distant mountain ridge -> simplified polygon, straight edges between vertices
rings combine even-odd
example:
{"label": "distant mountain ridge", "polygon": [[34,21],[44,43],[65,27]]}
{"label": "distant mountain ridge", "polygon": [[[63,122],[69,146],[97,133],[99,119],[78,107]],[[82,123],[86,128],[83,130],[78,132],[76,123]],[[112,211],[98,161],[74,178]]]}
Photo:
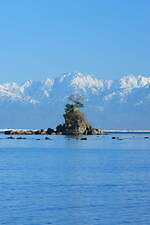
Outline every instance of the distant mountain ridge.
{"label": "distant mountain ridge", "polygon": [[140,75],[136,76],[132,75],[125,76],[117,80],[104,80],[92,75],[80,73],[65,73],[54,79],[49,77],[45,82],[29,80],[20,85],[14,82],[12,83],[8,83],[0,84],[0,104],[1,108],[0,115],[0,123],[1,128],[37,128],[54,126],[63,120],[63,113],[64,105],[68,102],[68,97],[72,94],[79,94],[84,96],[84,109],[90,121],[97,127],[119,129],[149,129],[150,98],[150,77]]}

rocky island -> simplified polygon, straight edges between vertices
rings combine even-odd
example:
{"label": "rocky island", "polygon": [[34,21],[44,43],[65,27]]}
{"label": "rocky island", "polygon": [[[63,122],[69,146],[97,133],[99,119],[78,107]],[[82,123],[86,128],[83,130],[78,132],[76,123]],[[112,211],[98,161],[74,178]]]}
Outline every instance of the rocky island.
{"label": "rocky island", "polygon": [[56,127],[56,133],[62,134],[65,135],[96,135],[101,134],[101,131],[97,129],[92,127],[92,126],[85,118],[84,114],[81,112],[80,112],[79,108],[83,106],[82,105],[80,102],[76,102],[75,104],[67,104],[65,109],[65,113],[64,115],[65,123],[63,124],[61,124]]}
{"label": "rocky island", "polygon": [[36,134],[45,135],[45,134],[52,135],[71,135],[75,136],[84,135],[98,135],[102,134],[102,131],[98,129],[92,127],[92,126],[87,120],[85,117],[84,113],[79,110],[79,109],[83,107],[83,104],[79,101],[77,100],[73,97],[71,97],[71,101],[73,101],[73,104],[66,104],[65,109],[65,114],[63,115],[65,120],[64,124],[61,124],[56,127],[56,129],[48,128],[49,129],[30,130],[9,130],[5,131],[5,134],[18,135],[31,135],[33,134],[38,135]]}

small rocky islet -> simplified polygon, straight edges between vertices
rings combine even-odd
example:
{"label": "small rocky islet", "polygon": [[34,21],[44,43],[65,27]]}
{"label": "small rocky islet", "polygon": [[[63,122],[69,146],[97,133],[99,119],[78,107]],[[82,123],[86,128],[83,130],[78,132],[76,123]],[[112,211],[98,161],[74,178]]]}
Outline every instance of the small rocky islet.
{"label": "small rocky islet", "polygon": [[59,124],[56,128],[56,129],[49,128],[47,129],[41,129],[35,130],[29,129],[31,130],[23,129],[18,129],[6,130],[5,133],[7,135],[70,135],[74,136],[91,135],[101,135],[102,133],[102,131],[98,129],[92,127],[92,126],[85,118],[85,117],[84,113],[79,110],[80,107],[82,107],[82,104],[79,102],[74,103],[76,104],[67,104],[65,110],[64,118],[65,122],[63,124]]}

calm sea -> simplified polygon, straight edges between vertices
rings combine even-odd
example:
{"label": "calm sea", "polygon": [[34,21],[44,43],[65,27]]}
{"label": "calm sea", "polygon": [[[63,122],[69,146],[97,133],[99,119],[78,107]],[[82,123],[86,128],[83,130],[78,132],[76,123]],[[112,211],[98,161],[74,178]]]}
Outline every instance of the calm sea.
{"label": "calm sea", "polygon": [[[52,140],[45,140],[45,136],[26,136],[26,140],[12,139],[6,139],[7,136],[0,134],[0,225],[47,225],[49,224],[58,225],[150,225],[150,134],[114,134],[99,136],[88,136],[86,141],[79,138],[74,138],[62,136],[49,136]],[[119,137],[112,140],[112,136]]]}

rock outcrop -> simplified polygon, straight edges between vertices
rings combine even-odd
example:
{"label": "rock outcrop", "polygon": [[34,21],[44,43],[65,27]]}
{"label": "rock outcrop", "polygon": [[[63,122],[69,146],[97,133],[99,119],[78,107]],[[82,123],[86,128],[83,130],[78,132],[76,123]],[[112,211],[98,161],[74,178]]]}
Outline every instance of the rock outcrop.
{"label": "rock outcrop", "polygon": [[13,129],[11,130],[6,130],[5,133],[7,135],[43,135],[48,134],[47,131],[48,130],[42,129],[36,130],[28,129],[30,130],[24,129]]}
{"label": "rock outcrop", "polygon": [[61,124],[56,127],[56,133],[67,135],[95,135],[101,134],[101,131],[92,127],[92,126],[85,118],[84,114],[81,112],[80,112],[78,108],[74,108],[70,111],[65,113],[64,116],[65,122],[62,126]]}

